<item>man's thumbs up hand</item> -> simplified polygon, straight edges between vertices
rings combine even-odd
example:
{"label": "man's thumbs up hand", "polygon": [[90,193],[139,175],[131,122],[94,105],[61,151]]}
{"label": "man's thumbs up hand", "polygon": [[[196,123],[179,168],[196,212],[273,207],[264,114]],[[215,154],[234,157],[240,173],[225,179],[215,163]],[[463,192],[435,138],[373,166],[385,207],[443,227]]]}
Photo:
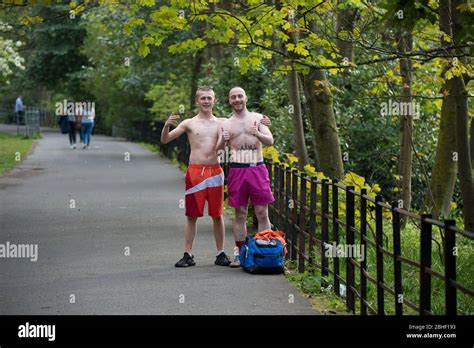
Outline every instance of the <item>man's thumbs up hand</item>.
{"label": "man's thumbs up hand", "polygon": [[224,130],[223,126],[222,128],[221,126],[222,135],[224,140],[227,141],[230,139],[230,134],[228,130]]}
{"label": "man's thumbs up hand", "polygon": [[258,122],[254,121],[254,124],[255,125],[251,126],[250,130],[250,134],[254,135],[256,136],[258,132],[258,128],[257,123]]}

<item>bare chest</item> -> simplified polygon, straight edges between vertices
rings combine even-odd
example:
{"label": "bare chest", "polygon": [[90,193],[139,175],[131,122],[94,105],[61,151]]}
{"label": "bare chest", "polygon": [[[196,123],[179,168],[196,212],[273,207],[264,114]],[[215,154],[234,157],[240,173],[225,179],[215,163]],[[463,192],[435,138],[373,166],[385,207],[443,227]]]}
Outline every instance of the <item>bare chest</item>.
{"label": "bare chest", "polygon": [[188,133],[188,137],[192,139],[197,140],[208,138],[216,138],[218,134],[218,131],[220,123],[217,121],[196,121],[190,124]]}
{"label": "bare chest", "polygon": [[229,127],[229,131],[231,138],[236,138],[248,135],[251,135],[251,127],[255,125],[256,120],[252,119],[254,118],[248,118],[250,119],[240,121],[240,120],[231,122]]}

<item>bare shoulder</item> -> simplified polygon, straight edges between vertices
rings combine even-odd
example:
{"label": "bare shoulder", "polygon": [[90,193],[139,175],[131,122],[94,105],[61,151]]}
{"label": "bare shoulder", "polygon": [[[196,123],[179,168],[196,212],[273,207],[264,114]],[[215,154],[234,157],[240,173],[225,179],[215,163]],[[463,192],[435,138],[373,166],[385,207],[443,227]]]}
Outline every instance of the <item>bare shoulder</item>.
{"label": "bare shoulder", "polygon": [[257,119],[258,120],[259,120],[264,117],[261,113],[253,112],[250,114]]}
{"label": "bare shoulder", "polygon": [[233,121],[232,117],[228,118],[223,118],[219,119],[222,120],[222,125],[230,125],[234,122],[231,121]]}
{"label": "bare shoulder", "polygon": [[187,129],[191,128],[194,122],[193,121],[194,118],[190,118],[192,119],[186,119],[181,122],[180,125],[182,127],[185,129]]}

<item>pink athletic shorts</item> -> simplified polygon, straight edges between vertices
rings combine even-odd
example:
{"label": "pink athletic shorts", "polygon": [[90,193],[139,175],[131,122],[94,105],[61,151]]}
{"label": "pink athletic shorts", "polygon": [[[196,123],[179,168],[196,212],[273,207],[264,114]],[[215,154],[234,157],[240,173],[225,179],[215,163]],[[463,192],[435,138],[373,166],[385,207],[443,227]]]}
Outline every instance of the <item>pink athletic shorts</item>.
{"label": "pink athletic shorts", "polygon": [[265,164],[259,164],[255,166],[245,167],[233,167],[231,163],[229,170],[227,180],[228,185],[229,205],[235,208],[248,205],[249,199],[253,205],[267,205],[273,203],[275,200],[271,191],[270,185],[269,174]]}

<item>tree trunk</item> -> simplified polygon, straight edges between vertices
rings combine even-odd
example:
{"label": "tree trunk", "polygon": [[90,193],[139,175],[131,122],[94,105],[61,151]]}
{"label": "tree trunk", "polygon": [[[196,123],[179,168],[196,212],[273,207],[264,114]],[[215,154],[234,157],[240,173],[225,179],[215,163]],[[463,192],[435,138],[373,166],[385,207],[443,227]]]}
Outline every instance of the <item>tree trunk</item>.
{"label": "tree trunk", "polygon": [[307,151],[304,137],[303,122],[302,116],[301,101],[298,82],[298,73],[293,70],[288,73],[288,91],[289,95],[290,107],[293,111],[292,116],[293,131],[295,152],[299,160],[298,163],[298,167],[302,170],[305,165],[309,163]]}
{"label": "tree trunk", "polygon": [[[434,218],[438,218],[441,214],[444,218],[448,218],[457,172],[457,162],[455,157],[456,147],[456,141],[455,132],[452,131],[452,127],[455,123],[456,116],[454,100],[445,95],[452,94],[452,81],[446,81],[442,86],[441,91],[444,95],[442,103],[437,147],[435,161],[432,171],[432,175],[430,184],[430,188],[425,197],[425,206],[427,211],[431,211]],[[450,20],[451,16],[450,9],[450,0],[441,0],[439,6],[439,29],[451,38],[452,35]],[[441,45],[444,46],[450,45],[441,36]]]}
{"label": "tree trunk", "polygon": [[[320,164],[319,155],[317,151],[318,147],[316,143],[315,138],[313,135],[311,138],[311,143],[309,148],[308,146],[308,157],[310,161],[315,168],[320,168]],[[303,100],[302,98],[302,105],[304,110],[304,114],[307,115],[311,115],[310,108],[308,102],[308,101],[305,96]],[[302,92],[304,97],[306,94],[304,89],[305,87],[304,85],[305,81],[304,76],[300,75],[298,76],[300,77],[299,82],[300,86],[302,86],[303,90]],[[305,128],[304,127],[305,132],[310,133],[312,132],[312,126],[313,125],[309,124],[309,129]]]}
{"label": "tree trunk", "polygon": [[[357,8],[353,8],[346,4],[347,7],[339,10],[337,16],[336,31],[338,39],[335,41],[339,52],[337,62],[341,64],[349,66],[342,71],[343,83],[346,90],[352,90],[351,82],[351,63],[354,63],[353,33],[356,19],[358,12]],[[348,108],[352,106],[352,99],[345,99],[344,106]],[[344,3],[344,0],[339,0],[338,4]]]}
{"label": "tree trunk", "polygon": [[470,144],[471,162],[471,166],[474,171],[474,116],[471,120],[470,129]]}
{"label": "tree trunk", "polygon": [[[407,116],[400,113],[400,157],[399,174],[401,177],[401,197],[404,209],[410,210],[411,204],[411,187],[412,165],[412,145],[413,113],[408,112]],[[412,71],[412,65],[410,60],[402,58],[399,63],[400,65],[400,73],[403,85],[401,101],[405,105],[412,105],[412,93],[411,89]],[[398,32],[397,38],[398,40],[397,47],[399,52],[404,52],[411,51],[412,47],[412,40],[411,29],[402,28]],[[414,108],[411,107],[401,108],[408,111],[414,111]]]}
{"label": "tree trunk", "polygon": [[204,57],[203,50],[200,50],[195,53],[193,68],[191,78],[191,86],[189,102],[190,102],[190,110],[194,110],[196,104],[195,100],[195,94],[197,90],[198,86],[197,87],[199,75],[202,66],[204,62]]}
{"label": "tree trunk", "polygon": [[338,37],[343,36],[342,32],[346,32],[348,37],[338,38],[336,42],[339,53],[339,62],[343,62],[345,61],[350,62],[354,62],[354,53],[352,39],[352,34],[354,29],[354,25],[357,14],[357,8],[346,7],[345,9],[338,11],[337,17],[337,21],[336,30]]}
{"label": "tree trunk", "polygon": [[336,121],[333,106],[333,99],[332,94],[328,86],[329,83],[323,70],[314,70],[304,78],[304,88],[306,97],[310,112],[311,123],[319,157],[320,167],[318,170],[322,171],[325,175],[331,178],[343,178],[344,171]]}
{"label": "tree trunk", "polygon": [[[287,78],[288,84],[289,103],[290,101],[289,111],[292,117],[294,146],[298,160],[298,166],[301,171],[305,165],[309,163],[309,161],[304,134],[303,120],[302,115],[301,100],[298,79],[298,73],[292,65],[292,70],[288,72]],[[298,38],[296,31],[288,31],[287,33],[289,36],[292,43],[296,45]],[[294,28],[295,24],[293,19],[292,25]],[[294,53],[291,54],[293,57]]]}
{"label": "tree trunk", "polygon": [[[472,164],[472,159],[470,149],[469,135],[467,90],[462,76],[454,76],[452,79],[453,87],[452,96],[456,105],[456,145],[459,156],[458,167],[461,191],[463,202],[464,228],[474,232],[474,182]],[[460,11],[458,7],[466,3],[464,0],[451,0],[451,9],[452,31],[455,44],[460,44],[458,40],[460,32],[464,29]],[[459,54],[463,52],[459,49],[455,52]]]}
{"label": "tree trunk", "polygon": [[[456,140],[455,133],[452,129],[456,119],[456,115],[455,104],[453,98],[444,97],[442,103],[437,147],[435,161],[432,171],[430,189],[427,193],[425,200],[426,211],[430,211],[434,218],[441,216],[448,218],[456,179],[457,169],[457,162],[455,157],[456,147]],[[448,81],[443,85],[442,92],[448,91],[452,91],[452,83]]]}
{"label": "tree trunk", "polygon": [[[321,70],[312,70],[303,80],[304,91],[309,111],[314,140],[319,158],[320,167],[318,169],[331,178],[342,178],[344,174],[344,170],[336,121],[333,105],[333,98],[332,93],[329,88],[329,82],[325,72]],[[313,19],[310,24],[311,31],[316,33],[316,23]]]}
{"label": "tree trunk", "polygon": [[459,157],[458,165],[461,191],[463,202],[463,212],[465,225],[465,229],[472,231],[474,231],[474,184],[473,171],[471,165],[471,156],[469,143],[468,126],[468,116],[467,95],[467,91],[462,77],[458,76],[453,77],[453,98],[455,102],[456,116],[455,131],[456,129],[456,145]]}
{"label": "tree trunk", "polygon": [[[216,62],[221,60],[224,56],[224,45],[220,44],[218,44],[213,40],[208,48],[208,52],[209,60],[214,59]],[[216,10],[223,10],[227,11],[231,13],[233,12],[233,3],[230,1],[220,1],[218,2],[210,3],[210,11],[213,12]]]}

